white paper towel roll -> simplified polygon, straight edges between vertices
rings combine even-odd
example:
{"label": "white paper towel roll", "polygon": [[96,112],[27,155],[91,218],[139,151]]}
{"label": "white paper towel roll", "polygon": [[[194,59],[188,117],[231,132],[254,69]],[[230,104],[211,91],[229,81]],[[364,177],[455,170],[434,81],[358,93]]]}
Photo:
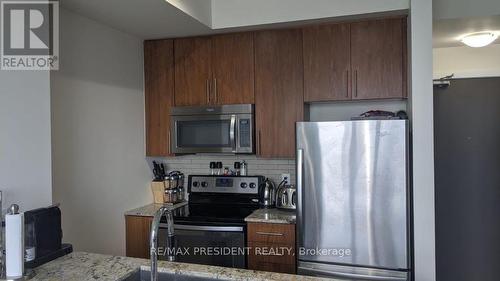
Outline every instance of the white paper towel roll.
{"label": "white paper towel roll", "polygon": [[23,276],[24,258],[24,238],[23,231],[24,219],[23,214],[12,214],[14,215],[7,214],[5,217],[5,239],[6,261],[6,275],[10,278],[17,278]]}

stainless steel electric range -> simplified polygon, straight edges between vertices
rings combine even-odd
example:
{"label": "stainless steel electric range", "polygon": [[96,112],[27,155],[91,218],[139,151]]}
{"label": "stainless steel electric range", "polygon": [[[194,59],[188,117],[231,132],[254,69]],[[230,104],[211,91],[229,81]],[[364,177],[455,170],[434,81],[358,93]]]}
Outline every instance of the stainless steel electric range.
{"label": "stainless steel electric range", "polygon": [[[182,262],[238,268],[246,268],[246,224],[244,219],[259,207],[258,187],[263,182],[264,178],[260,176],[217,176],[191,175],[188,180],[189,204],[175,210],[173,214],[175,235],[176,261]],[[159,237],[160,242],[166,238],[165,229],[160,228]]]}

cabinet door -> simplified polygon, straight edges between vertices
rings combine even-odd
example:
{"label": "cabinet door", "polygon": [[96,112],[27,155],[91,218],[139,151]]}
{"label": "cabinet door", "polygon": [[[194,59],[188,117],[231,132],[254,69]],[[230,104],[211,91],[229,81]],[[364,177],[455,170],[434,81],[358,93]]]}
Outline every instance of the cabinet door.
{"label": "cabinet door", "polygon": [[351,35],[352,69],[353,71],[352,82],[353,99],[402,98],[406,96],[406,44],[405,19],[399,18],[389,19],[359,22],[351,24]]}
{"label": "cabinet door", "polygon": [[213,99],[216,104],[254,104],[254,50],[253,33],[249,32],[243,33],[213,36],[213,43],[214,50],[213,65],[214,77],[213,84]]}
{"label": "cabinet door", "polygon": [[255,36],[255,102],[256,114],[257,154],[263,157],[293,158],[295,154],[295,122],[303,120],[303,75],[302,52],[302,33],[300,29],[280,30],[258,32]]}
{"label": "cabinet door", "polygon": [[169,110],[173,103],[174,93],[174,70],[173,47],[173,40],[154,40],[154,41],[144,41],[144,70],[145,104],[146,142],[146,156],[166,156],[170,155],[170,123]]}
{"label": "cabinet door", "polygon": [[[265,271],[288,273],[295,274],[296,270],[296,255],[295,224],[253,223],[248,223],[247,232],[247,243],[250,249],[248,260],[248,265],[249,269]],[[261,250],[270,250],[265,253]]]}
{"label": "cabinet door", "polygon": [[347,100],[351,99],[349,74],[350,76],[350,26],[347,24],[332,24],[307,27],[303,29],[304,78],[304,98],[306,102],[325,101]]}
{"label": "cabinet door", "polygon": [[211,68],[211,61],[212,41],[210,37],[197,37],[195,38],[187,38],[175,39],[174,43],[175,65],[175,106],[195,106],[206,105],[210,103],[210,91],[212,75]]}
{"label": "cabinet door", "polygon": [[131,216],[125,216],[126,224],[126,257],[144,258],[148,259],[150,257],[149,248],[149,242],[150,230],[152,219],[151,217]]}

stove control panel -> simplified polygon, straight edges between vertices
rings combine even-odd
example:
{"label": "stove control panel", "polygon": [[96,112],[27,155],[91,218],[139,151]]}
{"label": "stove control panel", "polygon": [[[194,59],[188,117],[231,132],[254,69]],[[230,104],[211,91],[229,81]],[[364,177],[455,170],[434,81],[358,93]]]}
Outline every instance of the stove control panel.
{"label": "stove control panel", "polygon": [[245,194],[258,194],[258,188],[259,184],[263,181],[263,177],[259,176],[204,176],[191,175],[189,178],[189,191],[192,193],[222,193]]}

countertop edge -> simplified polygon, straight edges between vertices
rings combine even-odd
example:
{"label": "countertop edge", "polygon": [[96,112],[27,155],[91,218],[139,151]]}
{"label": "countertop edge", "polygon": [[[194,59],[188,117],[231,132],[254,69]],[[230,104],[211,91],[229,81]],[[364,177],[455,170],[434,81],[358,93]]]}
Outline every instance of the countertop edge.
{"label": "countertop edge", "polygon": [[[107,281],[114,281],[123,280],[140,270],[149,270],[150,260],[144,259],[81,252],[73,252],[34,269],[35,275],[31,281],[51,281],[55,280],[76,281],[94,280]],[[159,272],[169,273],[179,275],[192,276],[224,280],[253,281],[269,281],[273,280],[280,281],[310,281],[335,280],[323,278],[261,271],[194,264],[176,262],[158,261],[158,268]]]}
{"label": "countertop edge", "polygon": [[285,210],[273,208],[268,208],[264,209],[257,209],[251,214],[245,218],[245,222],[256,223],[284,224],[296,224],[296,214],[294,210]]}
{"label": "countertop edge", "polygon": [[153,217],[156,212],[159,208],[164,206],[171,207],[172,210],[179,208],[188,204],[188,203],[189,202],[186,201],[178,203],[171,205],[173,204],[161,204],[153,203],[129,210],[124,212],[124,216],[128,216],[147,217]]}

